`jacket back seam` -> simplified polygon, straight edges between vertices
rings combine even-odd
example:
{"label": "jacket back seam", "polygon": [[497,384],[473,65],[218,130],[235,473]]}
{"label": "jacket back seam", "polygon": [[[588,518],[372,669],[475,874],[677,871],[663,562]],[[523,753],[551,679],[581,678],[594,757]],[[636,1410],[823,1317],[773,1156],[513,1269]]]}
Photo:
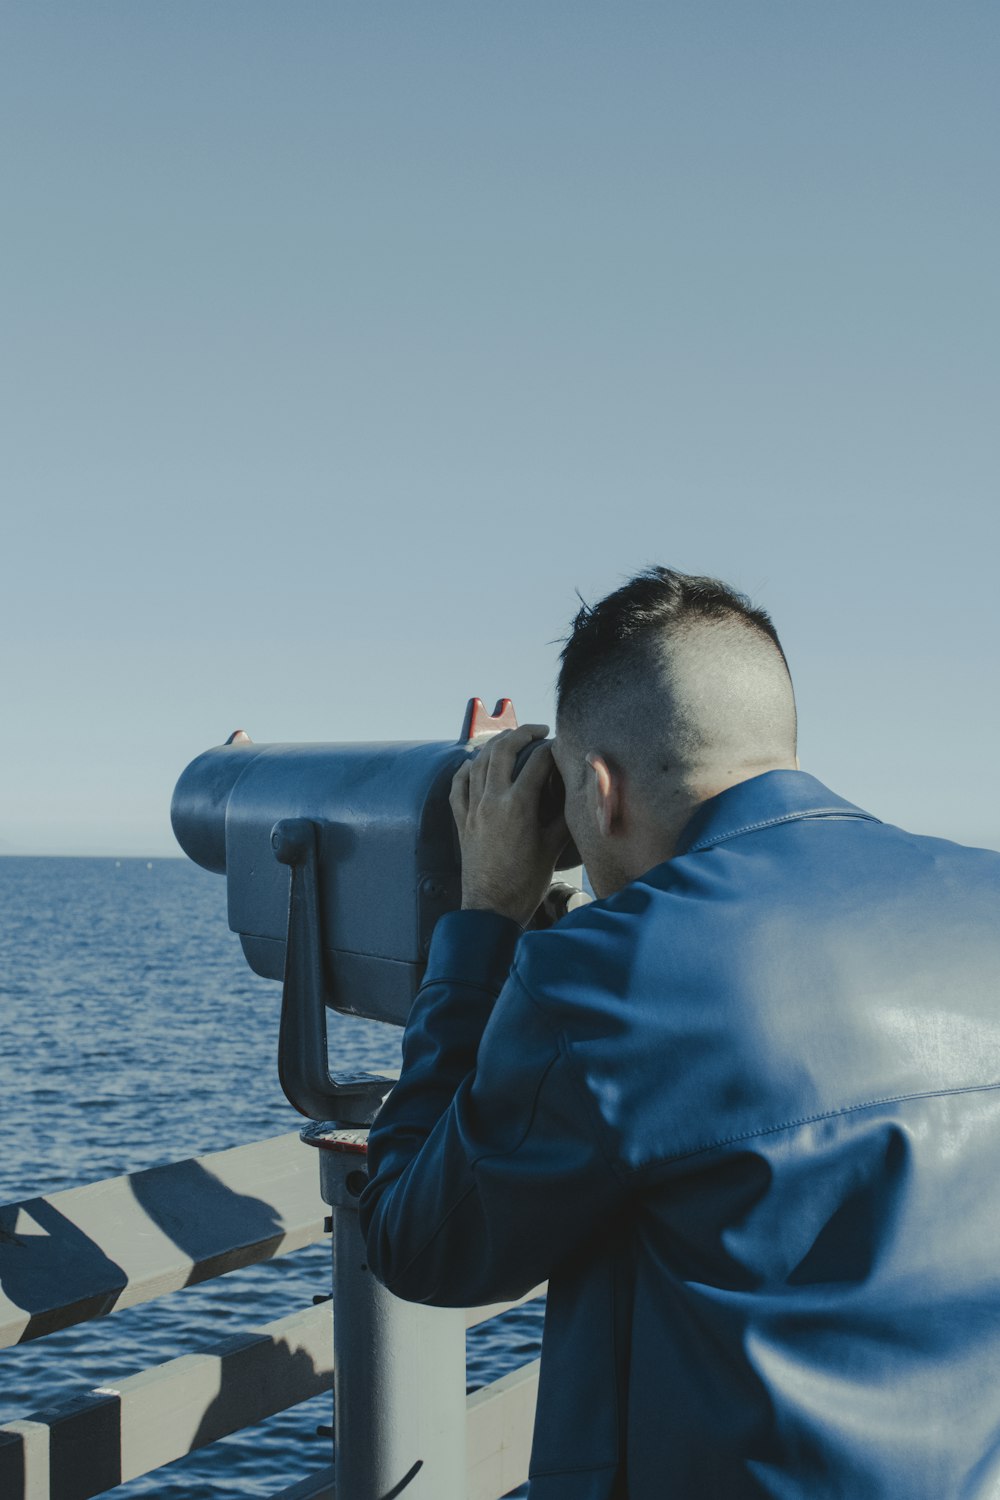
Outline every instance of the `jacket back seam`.
{"label": "jacket back seam", "polygon": [[646,1166],[624,1170],[632,1180],[656,1172],[659,1168],[731,1145],[828,1119],[832,1119],[869,1109],[916,1099],[947,1097],[977,1092],[986,1092],[1000,1089],[1000,1081],[985,1084],[909,1092],[886,1096],[789,1120],[778,1124],[719,1138],[691,1149],[665,1156]]}

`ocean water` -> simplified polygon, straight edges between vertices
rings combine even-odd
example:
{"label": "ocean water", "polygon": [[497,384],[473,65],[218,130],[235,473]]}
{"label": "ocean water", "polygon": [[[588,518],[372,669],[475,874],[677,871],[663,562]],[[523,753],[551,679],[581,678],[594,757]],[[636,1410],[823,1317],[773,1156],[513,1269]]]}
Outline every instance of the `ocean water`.
{"label": "ocean water", "polygon": [[[297,1130],[302,1122],[280,1092],[275,1069],[281,986],[251,974],[226,919],[225,882],[184,860],[0,858],[0,1130],[0,1204]],[[329,1288],[328,1246],[321,1244],[0,1353],[0,1422],[16,1419],[295,1311]],[[268,1496],[330,1462],[329,1441],[316,1436],[316,1425],[330,1422],[331,1397],[324,1395],[114,1490],[115,1497],[151,1495],[199,1500],[222,1494]],[[539,1354],[542,1310],[534,1303],[468,1333],[468,1387],[474,1390]],[[401,1030],[373,1022],[331,1015],[331,1061],[338,1067],[376,1069],[398,1066]]]}

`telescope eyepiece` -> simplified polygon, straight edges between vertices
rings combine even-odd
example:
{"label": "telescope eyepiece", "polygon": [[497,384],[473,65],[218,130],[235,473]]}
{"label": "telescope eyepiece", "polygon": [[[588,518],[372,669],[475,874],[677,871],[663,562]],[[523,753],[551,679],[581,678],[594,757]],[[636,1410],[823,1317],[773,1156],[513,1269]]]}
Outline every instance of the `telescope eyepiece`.
{"label": "telescope eyepiece", "polygon": [[[553,764],[542,788],[539,801],[539,814],[543,824],[548,824],[563,813],[565,802],[565,787],[557,767]],[[517,779],[530,757],[544,745],[551,745],[551,740],[536,740],[528,743],[519,753],[514,763],[511,780]],[[574,859],[574,863],[579,863],[579,859]]]}

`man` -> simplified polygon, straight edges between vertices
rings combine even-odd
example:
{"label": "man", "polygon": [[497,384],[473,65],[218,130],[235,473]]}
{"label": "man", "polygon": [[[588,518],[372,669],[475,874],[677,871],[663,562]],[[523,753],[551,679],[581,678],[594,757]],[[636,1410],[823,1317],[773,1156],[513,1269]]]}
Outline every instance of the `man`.
{"label": "man", "polygon": [[[547,1277],[549,1288],[531,1472],[531,1500],[983,1500],[1000,1492],[1000,855],[905,833],[852,806],[796,767],[794,696],[771,620],[722,583],[653,568],[578,616],[561,662],[554,747],[537,749],[514,780],[516,754],[545,728],[531,725],[497,738],[457,774],[451,797],[463,854],[463,909],[441,920],[405,1036],[403,1073],[372,1130],[362,1217],[373,1272],[404,1299],[456,1306],[516,1297]],[[600,898],[542,932],[521,933],[543,896],[568,826]],[[566,785],[565,824],[538,827],[537,807],[552,755]]]}

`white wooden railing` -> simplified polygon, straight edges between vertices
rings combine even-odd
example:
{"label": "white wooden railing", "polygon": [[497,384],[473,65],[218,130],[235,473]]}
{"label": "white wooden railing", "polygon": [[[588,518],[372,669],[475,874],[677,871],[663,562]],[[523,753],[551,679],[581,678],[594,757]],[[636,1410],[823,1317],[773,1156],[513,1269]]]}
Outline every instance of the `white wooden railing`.
{"label": "white wooden railing", "polygon": [[[301,1249],[325,1237],[328,1209],[320,1197],[316,1155],[293,1133],[0,1208],[0,1349],[169,1294],[184,1286]],[[88,1392],[67,1403],[0,1426],[0,1496],[7,1500],[85,1500],[333,1388],[331,1305],[328,1301]],[[526,1479],[539,1366],[535,1360],[466,1398],[466,1500],[497,1500]],[[279,1492],[280,1500],[334,1500],[332,1468]],[[469,1328],[516,1305],[507,1303],[468,1311]],[[543,1294],[539,1286],[522,1301]]]}

